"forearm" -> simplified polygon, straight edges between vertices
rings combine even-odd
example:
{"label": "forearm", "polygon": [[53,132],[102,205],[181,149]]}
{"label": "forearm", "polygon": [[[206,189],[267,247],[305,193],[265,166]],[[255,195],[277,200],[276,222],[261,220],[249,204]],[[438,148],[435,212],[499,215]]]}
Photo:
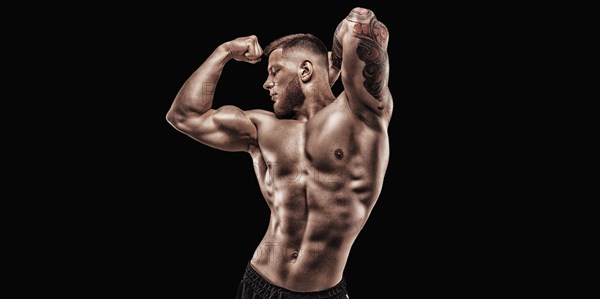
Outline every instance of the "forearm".
{"label": "forearm", "polygon": [[169,112],[171,114],[175,114],[179,116],[183,116],[192,114],[201,115],[207,112],[212,106],[216,86],[225,65],[231,58],[230,53],[223,44],[214,50],[214,51],[205,61],[186,81],[182,86],[176,96]]}

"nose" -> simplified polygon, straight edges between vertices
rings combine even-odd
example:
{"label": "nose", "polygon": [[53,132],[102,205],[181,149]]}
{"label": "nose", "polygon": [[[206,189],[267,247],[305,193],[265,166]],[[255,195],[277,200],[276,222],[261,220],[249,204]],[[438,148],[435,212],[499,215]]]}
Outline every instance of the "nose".
{"label": "nose", "polygon": [[263,88],[267,90],[269,90],[274,86],[274,82],[270,81],[267,79],[263,85]]}

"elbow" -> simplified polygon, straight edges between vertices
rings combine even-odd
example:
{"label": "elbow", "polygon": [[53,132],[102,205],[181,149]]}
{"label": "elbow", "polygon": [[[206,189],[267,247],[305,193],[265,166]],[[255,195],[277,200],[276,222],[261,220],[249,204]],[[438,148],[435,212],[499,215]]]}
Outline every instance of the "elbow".
{"label": "elbow", "polygon": [[167,113],[166,116],[166,120],[170,125],[179,130],[183,130],[182,129],[186,121],[186,117],[183,113],[178,112],[174,109],[170,109]]}
{"label": "elbow", "polygon": [[170,125],[175,126],[176,122],[177,122],[177,118],[174,111],[171,109],[167,112],[166,116],[166,120]]}

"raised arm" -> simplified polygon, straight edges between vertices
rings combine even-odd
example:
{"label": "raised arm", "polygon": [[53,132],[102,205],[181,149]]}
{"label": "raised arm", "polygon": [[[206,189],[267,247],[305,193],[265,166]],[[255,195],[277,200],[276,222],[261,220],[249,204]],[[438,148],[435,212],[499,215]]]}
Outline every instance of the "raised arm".
{"label": "raised arm", "polygon": [[352,110],[359,118],[368,123],[372,123],[381,116],[389,122],[392,108],[392,97],[388,88],[389,64],[387,49],[389,35],[387,27],[377,19],[373,11],[358,7],[352,10],[346,18],[339,23],[334,35],[330,61],[333,71],[330,69],[330,80],[337,78],[336,69],[340,71],[343,86]]}
{"label": "raised arm", "polygon": [[212,109],[213,98],[217,83],[225,65],[231,59],[248,62],[253,64],[260,61],[263,52],[255,35],[239,38],[225,43],[216,48],[200,67],[189,77],[180,89],[166,115],[167,120],[174,128],[200,142],[209,146],[226,151],[248,151],[249,147],[257,141],[257,130],[245,111],[230,105],[223,106],[217,109]]}

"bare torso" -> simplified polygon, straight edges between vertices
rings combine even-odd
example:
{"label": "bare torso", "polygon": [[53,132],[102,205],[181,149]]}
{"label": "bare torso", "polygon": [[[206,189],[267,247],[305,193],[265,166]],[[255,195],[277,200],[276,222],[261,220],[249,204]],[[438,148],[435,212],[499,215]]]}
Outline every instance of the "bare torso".
{"label": "bare torso", "polygon": [[322,109],[307,121],[281,120],[266,112],[255,111],[248,114],[258,129],[258,147],[250,149],[261,190],[271,211],[270,221],[266,233],[257,248],[251,261],[254,268],[272,283],[293,290],[321,290],[336,285],[342,278],[344,268],[352,245],[366,221],[380,193],[389,157],[389,147],[386,121],[382,119],[380,125],[367,126],[352,114],[344,92],[337,100]]}
{"label": "bare torso", "polygon": [[[300,292],[325,290],[342,281],[345,267],[352,245],[365,224],[381,192],[390,152],[387,129],[392,114],[393,102],[388,86],[389,63],[387,55],[388,30],[369,9],[356,7],[338,25],[335,31],[331,52],[316,36],[309,34],[291,34],[272,41],[263,51],[255,35],[240,37],[219,45],[200,67],[183,84],[166,116],[169,123],[178,130],[204,144],[228,152],[249,152],[252,157],[260,189],[271,211],[267,231],[255,250],[251,264],[260,274],[274,285]],[[262,56],[268,56],[268,75],[262,87],[268,91],[273,103],[273,112],[262,110],[245,111],[232,105],[213,108],[215,87],[226,64],[232,60],[254,64],[260,61]],[[340,77],[344,91],[336,99],[331,88]],[[296,120],[279,119],[275,115],[288,115],[294,113]]]}

